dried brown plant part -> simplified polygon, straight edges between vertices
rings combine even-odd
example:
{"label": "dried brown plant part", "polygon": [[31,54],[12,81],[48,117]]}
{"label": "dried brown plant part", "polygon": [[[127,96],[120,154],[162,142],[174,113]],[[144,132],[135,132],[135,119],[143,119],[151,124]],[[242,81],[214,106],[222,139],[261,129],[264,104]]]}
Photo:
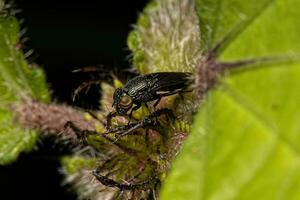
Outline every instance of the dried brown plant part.
{"label": "dried brown plant part", "polygon": [[[194,91],[199,102],[201,102],[205,96],[209,89],[215,86],[217,79],[220,75],[224,75],[225,73],[240,69],[241,70],[249,70],[254,69],[257,67],[267,67],[282,63],[293,62],[300,59],[300,55],[290,55],[274,56],[270,56],[260,57],[249,59],[232,61],[228,62],[219,62],[216,57],[209,56],[204,58],[200,61],[196,71],[195,78]],[[208,55],[213,55],[212,53]]]}
{"label": "dried brown plant part", "polygon": [[61,134],[65,137],[76,140],[77,138],[75,133],[70,129],[65,129],[65,124],[70,121],[82,130],[96,131],[96,126],[102,126],[98,120],[92,118],[88,120],[84,117],[84,112],[78,110],[70,106],[58,104],[50,103],[52,104],[47,104],[34,100],[30,98],[27,98],[22,101],[11,105],[11,108],[14,114],[16,121],[21,124],[25,127],[39,130],[42,134],[47,135],[56,135]]}

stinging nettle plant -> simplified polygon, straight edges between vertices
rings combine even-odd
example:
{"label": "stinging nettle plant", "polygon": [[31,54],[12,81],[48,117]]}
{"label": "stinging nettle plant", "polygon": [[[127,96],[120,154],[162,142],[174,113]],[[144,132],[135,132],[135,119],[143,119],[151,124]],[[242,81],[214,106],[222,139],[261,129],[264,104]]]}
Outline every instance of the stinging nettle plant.
{"label": "stinging nettle plant", "polygon": [[[158,107],[172,109],[176,119],[171,122],[163,116],[158,119],[159,125],[155,127],[143,127],[116,141],[114,134],[105,134],[105,117],[109,112],[104,105],[111,105],[113,91],[125,83],[115,77],[100,83],[103,93],[100,111],[93,112],[94,116],[66,105],[52,104],[43,73],[35,64],[29,64],[20,48],[19,26],[9,5],[0,0],[0,128],[0,164],[6,164],[14,161],[21,151],[30,151],[39,135],[54,135],[59,140],[73,144],[78,153],[62,158],[62,170],[66,177],[66,183],[71,184],[81,199],[238,199],[299,199],[299,171],[300,125],[299,120],[300,90],[300,56],[300,29],[298,25],[300,1],[294,0],[267,0],[246,2],[237,0],[154,0],[149,2],[128,37],[128,46],[132,53],[132,62],[137,71],[141,74],[165,71],[193,72],[192,92],[163,98]],[[134,115],[135,120],[139,121],[150,114],[148,109],[141,108]],[[107,184],[96,181],[91,172],[96,169],[104,176]],[[113,122],[114,128],[126,124],[125,117],[117,117]],[[64,126],[70,121],[75,125],[76,129]],[[96,133],[91,135],[84,135],[84,129]]]}

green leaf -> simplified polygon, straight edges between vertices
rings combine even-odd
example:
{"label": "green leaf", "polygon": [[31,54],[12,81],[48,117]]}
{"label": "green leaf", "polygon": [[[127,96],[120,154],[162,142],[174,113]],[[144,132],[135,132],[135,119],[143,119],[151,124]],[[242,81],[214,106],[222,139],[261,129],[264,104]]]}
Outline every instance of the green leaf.
{"label": "green leaf", "polygon": [[8,110],[4,109],[0,109],[0,128],[1,126],[0,133],[0,165],[11,163],[13,161],[14,161],[21,152],[25,151],[27,152],[31,150],[34,145],[37,138],[37,134],[36,131],[32,130],[24,130],[24,128],[16,124],[11,113]]}
{"label": "green leaf", "polygon": [[200,27],[201,34],[200,34],[202,43],[201,46],[206,52],[212,48],[223,40],[229,40],[224,42],[227,43],[238,34],[245,30],[247,26],[257,19],[260,14],[264,12],[267,7],[274,1],[272,0],[262,0],[258,2],[254,0],[251,0],[246,2],[239,0],[228,0],[224,1],[220,0],[196,0],[197,4]]}
{"label": "green leaf", "polygon": [[[225,61],[231,61],[264,56],[289,56],[293,59],[288,62],[261,64],[250,70],[241,70],[230,73],[228,76],[222,77],[218,86],[208,94],[207,98],[195,118],[193,129],[172,169],[161,194],[162,199],[263,199],[300,199],[299,187],[300,183],[300,164],[299,160],[300,140],[300,63],[298,57],[300,50],[300,26],[298,25],[300,17],[300,2],[296,0],[278,0],[270,1],[266,7],[266,1],[233,1],[229,0],[217,1],[205,1],[199,0],[197,5],[201,23],[200,27],[212,27],[214,33],[205,32],[205,28],[201,31],[203,41],[208,49],[220,41],[238,24],[247,22],[236,38],[232,37],[221,51],[220,60]],[[244,17],[236,17],[234,10]],[[260,15],[256,12],[264,7]],[[219,7],[217,13],[215,7]]]}
{"label": "green leaf", "polygon": [[4,9],[4,5],[1,0],[0,7],[0,128],[0,164],[6,164],[15,160],[21,151],[29,151],[33,146],[37,137],[37,132],[32,130],[26,130],[15,122],[10,109],[11,105],[24,99],[29,98],[33,98],[45,102],[49,101],[49,93],[47,88],[44,74],[42,70],[33,65],[29,65],[26,61],[24,56],[20,49],[19,32],[19,25],[16,19],[8,14]]}
{"label": "green leaf", "polygon": [[86,169],[94,170],[97,166],[97,159],[93,158],[90,159],[78,156],[72,156],[74,157],[66,156],[62,158],[62,164],[64,168],[63,169],[64,173],[68,174],[72,174],[77,173],[81,170]]}
{"label": "green leaf", "polygon": [[1,72],[0,76],[1,96],[1,102],[5,103],[20,99],[29,96],[45,102],[45,101],[49,101],[49,94],[44,75],[41,69],[38,68],[34,65],[29,65],[26,61],[23,54],[19,49],[19,47],[21,44],[19,40],[19,26],[17,21],[14,17],[8,16],[0,16],[0,68]]}

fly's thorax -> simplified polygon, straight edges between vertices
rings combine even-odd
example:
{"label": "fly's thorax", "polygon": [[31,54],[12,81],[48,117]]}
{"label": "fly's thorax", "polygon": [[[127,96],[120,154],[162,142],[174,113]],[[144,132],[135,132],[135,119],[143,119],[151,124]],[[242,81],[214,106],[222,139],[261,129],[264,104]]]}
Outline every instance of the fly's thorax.
{"label": "fly's thorax", "polygon": [[124,92],[125,90],[127,94],[133,98],[134,98],[139,94],[146,92],[149,89],[147,80],[142,77],[138,77],[129,82],[124,86]]}

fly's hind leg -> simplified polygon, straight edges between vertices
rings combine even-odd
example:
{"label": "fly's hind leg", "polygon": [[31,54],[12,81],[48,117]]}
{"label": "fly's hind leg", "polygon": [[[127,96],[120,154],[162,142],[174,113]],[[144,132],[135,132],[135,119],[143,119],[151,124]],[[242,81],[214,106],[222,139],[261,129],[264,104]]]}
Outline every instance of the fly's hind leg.
{"label": "fly's hind leg", "polygon": [[154,103],[153,107],[156,108],[156,107],[159,103],[160,102],[162,97],[159,97],[155,103]]}
{"label": "fly's hind leg", "polygon": [[168,122],[172,123],[174,122],[176,118],[172,110],[167,108],[162,108],[164,109],[160,109],[156,111],[153,114],[152,112],[153,117],[156,117],[157,118],[161,116],[161,115],[165,115],[168,121]]}

